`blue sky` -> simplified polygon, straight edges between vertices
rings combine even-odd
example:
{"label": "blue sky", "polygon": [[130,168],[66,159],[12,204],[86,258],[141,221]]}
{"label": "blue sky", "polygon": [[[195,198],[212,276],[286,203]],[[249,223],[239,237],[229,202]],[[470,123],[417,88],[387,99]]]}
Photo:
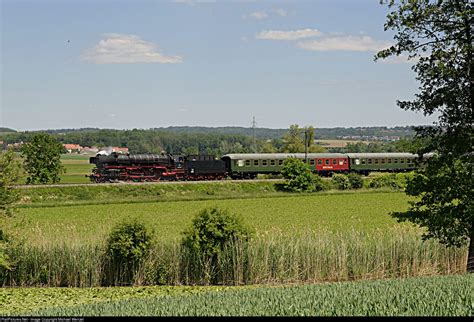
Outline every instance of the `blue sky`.
{"label": "blue sky", "polygon": [[291,124],[312,125],[316,127],[383,126],[431,124],[434,118],[426,118],[422,114],[401,110],[396,105],[396,99],[411,99],[418,86],[410,64],[402,59],[374,62],[373,53],[391,44],[393,34],[382,29],[388,9],[375,0],[303,1],[203,1],[190,0],[156,1],[23,1],[1,0],[1,98],[0,125],[21,130],[91,127],[110,128],[144,128],[174,126],[249,126],[254,115],[259,127],[286,128]]}

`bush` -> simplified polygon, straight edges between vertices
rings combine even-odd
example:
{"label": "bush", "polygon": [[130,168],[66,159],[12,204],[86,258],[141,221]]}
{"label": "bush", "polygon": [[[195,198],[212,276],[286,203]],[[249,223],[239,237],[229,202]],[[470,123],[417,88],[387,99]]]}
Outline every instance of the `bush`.
{"label": "bush", "polygon": [[330,190],[330,185],[328,181],[324,181],[320,175],[314,174],[312,179],[313,181],[313,187],[312,191],[318,192],[316,191]]}
{"label": "bush", "polygon": [[204,282],[213,284],[217,280],[220,273],[218,266],[218,261],[226,246],[234,242],[244,242],[248,240],[252,232],[243,222],[241,218],[235,215],[231,214],[226,210],[219,209],[220,208],[207,208],[198,213],[193,220],[191,228],[183,233],[184,237],[182,243],[190,261],[189,265],[192,266],[191,270],[198,274],[203,271]]}
{"label": "bush", "polygon": [[146,229],[145,224],[136,220],[123,222],[114,227],[108,238],[106,247],[107,255],[106,269],[109,273],[105,282],[107,284],[130,284],[140,264],[148,254],[151,246],[152,234]]}
{"label": "bush", "polygon": [[315,176],[311,172],[308,165],[302,161],[298,159],[294,158],[289,158],[284,161],[283,167],[281,173],[284,179],[286,180],[282,187],[284,191],[293,192],[307,192],[314,191],[315,187]]}
{"label": "bush", "polygon": [[356,173],[349,173],[347,176],[348,179],[350,184],[351,189],[359,189],[363,187],[363,181],[362,176]]}
{"label": "bush", "polygon": [[331,179],[333,183],[334,183],[337,189],[342,190],[346,190],[350,188],[351,187],[350,182],[347,176],[343,174],[334,174]]}
{"label": "bush", "polygon": [[372,188],[381,188],[385,187],[393,189],[401,189],[403,188],[403,184],[398,180],[397,181],[397,177],[395,173],[391,173],[389,174],[380,175],[378,176],[373,178],[369,183],[369,187]]}
{"label": "bush", "polygon": [[6,235],[2,229],[0,229],[0,269],[7,270],[12,270],[13,266],[12,260],[8,254],[8,250],[10,242],[10,238]]}

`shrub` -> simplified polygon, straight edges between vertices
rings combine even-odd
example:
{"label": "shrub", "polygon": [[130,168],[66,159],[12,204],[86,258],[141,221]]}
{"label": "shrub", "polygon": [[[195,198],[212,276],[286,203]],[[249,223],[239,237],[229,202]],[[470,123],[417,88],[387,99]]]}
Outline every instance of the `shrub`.
{"label": "shrub", "polygon": [[347,176],[348,179],[350,184],[351,189],[359,189],[363,187],[363,181],[362,176],[356,173],[349,173]]}
{"label": "shrub", "polygon": [[302,161],[298,159],[294,158],[289,158],[284,161],[283,167],[281,173],[284,179],[286,179],[285,183],[282,186],[283,190],[291,192],[305,192],[314,191],[315,187],[315,179],[314,175],[310,172],[309,166]]}
{"label": "shrub", "polygon": [[330,190],[330,186],[329,182],[324,181],[320,175],[314,174],[312,179],[313,181],[313,191],[318,192],[316,191]]}
{"label": "shrub", "polygon": [[219,209],[220,208],[207,208],[198,213],[193,220],[191,228],[184,232],[184,237],[182,243],[186,252],[188,253],[188,258],[191,258],[190,262],[191,270],[198,274],[203,271],[204,283],[214,283],[220,273],[217,266],[219,258],[223,252],[226,246],[233,242],[247,241],[253,232],[243,223],[241,217],[231,214],[226,210]]}
{"label": "shrub", "polygon": [[130,284],[140,264],[147,255],[151,245],[152,233],[146,229],[145,224],[136,220],[122,222],[113,228],[107,240],[106,248],[107,252],[107,270],[109,274],[106,279],[105,284]]}
{"label": "shrub", "polygon": [[350,182],[347,176],[343,174],[334,174],[331,179],[333,183],[334,183],[337,189],[342,190],[346,190],[350,188],[351,187]]}
{"label": "shrub", "polygon": [[403,188],[403,185],[397,179],[397,178],[396,174],[392,173],[388,174],[380,175],[378,176],[373,178],[369,183],[369,187],[372,188],[380,188],[385,187],[393,189],[399,189]]}
{"label": "shrub", "polygon": [[8,254],[8,249],[10,242],[10,238],[6,235],[2,229],[0,229],[0,269],[7,270],[11,270],[13,264],[11,259],[9,255]]}

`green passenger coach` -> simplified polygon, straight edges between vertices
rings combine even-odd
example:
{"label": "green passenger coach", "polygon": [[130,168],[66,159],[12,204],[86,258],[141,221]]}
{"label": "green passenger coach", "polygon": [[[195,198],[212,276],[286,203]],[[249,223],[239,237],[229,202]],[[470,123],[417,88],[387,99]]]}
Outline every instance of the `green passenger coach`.
{"label": "green passenger coach", "polygon": [[351,171],[366,174],[372,171],[398,171],[396,172],[405,171],[410,171],[416,169],[415,161],[418,156],[416,154],[406,153],[347,153],[349,160]]}
{"label": "green passenger coach", "polygon": [[308,163],[309,167],[312,172],[317,172],[322,174],[343,171],[348,171],[347,155],[335,153],[259,153],[257,154],[226,154],[221,158],[226,162],[226,166],[233,178],[254,178],[259,174],[278,174],[282,170],[284,161],[288,158],[296,158]]}

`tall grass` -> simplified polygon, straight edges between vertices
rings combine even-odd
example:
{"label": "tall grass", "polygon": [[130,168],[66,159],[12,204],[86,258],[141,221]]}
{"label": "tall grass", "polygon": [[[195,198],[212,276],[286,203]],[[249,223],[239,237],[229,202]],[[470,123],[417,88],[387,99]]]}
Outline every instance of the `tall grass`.
{"label": "tall grass", "polygon": [[382,231],[368,232],[351,231],[345,232],[315,231],[307,231],[298,235],[289,235],[276,230],[258,234],[247,243],[237,241],[228,244],[223,253],[218,259],[217,265],[213,266],[188,249],[183,248],[178,241],[159,244],[154,244],[147,258],[142,261],[131,280],[125,281],[118,276],[108,276],[118,270],[104,269],[108,263],[104,245],[95,245],[18,246],[10,249],[10,256],[17,261],[13,271],[0,271],[1,286],[55,286],[88,287],[104,285],[104,281],[116,281],[121,285],[209,285],[211,280],[224,285],[272,284],[355,280],[464,273],[467,253],[467,247],[457,248],[449,248],[433,240],[421,241],[419,229],[404,226]]}

